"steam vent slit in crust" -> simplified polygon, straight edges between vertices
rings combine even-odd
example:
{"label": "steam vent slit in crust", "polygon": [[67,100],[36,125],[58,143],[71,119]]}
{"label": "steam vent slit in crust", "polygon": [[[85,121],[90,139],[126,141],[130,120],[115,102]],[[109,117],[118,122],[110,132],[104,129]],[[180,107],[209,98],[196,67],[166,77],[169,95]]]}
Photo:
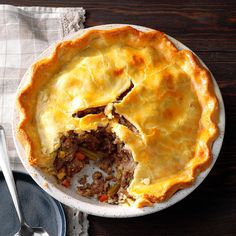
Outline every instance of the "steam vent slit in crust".
{"label": "steam vent slit in crust", "polygon": [[[211,147],[218,134],[218,104],[210,74],[199,62],[192,52],[185,50],[179,51],[163,33],[155,31],[142,32],[128,26],[107,30],[90,30],[77,39],[58,43],[52,55],[39,61],[32,66],[29,82],[21,91],[18,96],[18,106],[20,114],[20,121],[17,131],[19,141],[23,144],[31,165],[37,166],[49,174],[55,176],[57,182],[70,189],[72,182],[77,181],[77,193],[85,197],[95,198],[102,202],[140,207],[149,206],[170,198],[177,190],[190,186],[201,171],[205,170],[211,164]],[[86,172],[92,165],[95,169],[90,175]]]}

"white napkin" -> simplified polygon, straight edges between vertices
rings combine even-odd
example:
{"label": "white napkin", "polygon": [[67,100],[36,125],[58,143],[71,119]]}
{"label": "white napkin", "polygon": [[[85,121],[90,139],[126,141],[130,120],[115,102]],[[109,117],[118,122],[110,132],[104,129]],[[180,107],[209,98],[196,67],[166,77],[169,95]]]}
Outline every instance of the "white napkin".
{"label": "white napkin", "polygon": [[[0,5],[0,124],[4,127],[6,131],[8,148],[11,160],[12,168],[18,170],[25,171],[18,157],[14,146],[11,129],[11,125],[15,95],[16,90],[20,81],[26,70],[39,54],[49,46],[56,41],[61,40],[64,36],[77,31],[82,28],[85,20],[85,10],[82,8],[60,8],[38,7],[18,7],[7,5]],[[67,218],[68,235],[70,236],[87,235],[88,224],[87,215],[74,209],[64,206]]]}

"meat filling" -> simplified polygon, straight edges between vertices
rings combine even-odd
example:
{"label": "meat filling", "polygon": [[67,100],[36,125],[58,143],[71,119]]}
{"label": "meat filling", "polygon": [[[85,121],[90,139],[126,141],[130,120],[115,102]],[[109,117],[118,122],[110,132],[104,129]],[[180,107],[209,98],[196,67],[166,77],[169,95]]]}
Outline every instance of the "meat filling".
{"label": "meat filling", "polygon": [[128,193],[127,189],[133,177],[133,175],[136,164],[133,160],[131,153],[125,147],[124,143],[119,140],[113,133],[106,128],[100,128],[95,131],[93,131],[77,134],[70,130],[67,135],[61,137],[60,147],[57,151],[54,163],[55,174],[59,182],[66,187],[69,187],[72,178],[75,174],[80,172],[86,165],[92,162],[98,167],[98,170],[93,173],[91,177],[92,181],[88,182],[88,176],[84,175],[78,182],[78,193],[86,197],[96,197],[99,201],[117,204],[127,197],[131,198]]}
{"label": "meat filling", "polygon": [[105,107],[103,106],[100,107],[88,108],[84,110],[79,111],[73,114],[72,117],[79,118],[81,118],[89,114],[98,114],[102,112],[103,112]]}
{"label": "meat filling", "polygon": [[126,90],[121,94],[119,96],[117,99],[117,102],[121,102],[119,101],[123,100],[124,97],[133,89],[134,85],[131,80],[131,83],[128,89]]}
{"label": "meat filling", "polygon": [[139,133],[138,129],[124,117],[123,116],[119,116],[118,114],[119,119],[118,117],[118,122],[121,124],[125,126],[133,132],[135,133]]}

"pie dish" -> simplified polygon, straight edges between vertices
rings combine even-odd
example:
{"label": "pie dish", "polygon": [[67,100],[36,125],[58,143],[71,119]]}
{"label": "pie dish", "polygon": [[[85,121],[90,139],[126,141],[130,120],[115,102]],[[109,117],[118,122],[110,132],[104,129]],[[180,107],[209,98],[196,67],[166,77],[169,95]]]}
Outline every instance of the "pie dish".
{"label": "pie dish", "polygon": [[[185,50],[179,51],[171,41],[162,33],[158,31],[142,32],[131,27],[126,26],[108,30],[91,30],[82,36],[76,39],[59,43],[51,56],[38,61],[32,68],[29,82],[20,92],[18,96],[18,107],[20,115],[20,121],[16,131],[18,139],[23,145],[30,164],[56,177],[59,183],[69,185],[68,181],[78,172],[91,162],[103,165],[103,160],[110,161],[99,179],[104,179],[109,176],[108,167],[112,168],[112,178],[116,177],[115,184],[94,194],[89,195],[98,197],[100,201],[131,205],[138,207],[150,206],[168,199],[178,190],[192,185],[199,173],[208,168],[212,161],[211,147],[218,134],[218,122],[219,114],[218,103],[210,74],[201,64],[191,51]],[[93,176],[95,182],[91,184],[81,182],[86,188],[79,188],[79,193],[83,194],[95,186],[97,177]],[[115,188],[115,201],[112,196],[104,197],[104,191],[106,196],[111,187]],[[128,182],[123,183],[127,178],[126,173],[131,176]],[[121,176],[117,177],[118,168]],[[119,162],[126,159],[125,163]],[[95,155],[95,161],[91,158]],[[104,140],[108,140],[105,145]]]}

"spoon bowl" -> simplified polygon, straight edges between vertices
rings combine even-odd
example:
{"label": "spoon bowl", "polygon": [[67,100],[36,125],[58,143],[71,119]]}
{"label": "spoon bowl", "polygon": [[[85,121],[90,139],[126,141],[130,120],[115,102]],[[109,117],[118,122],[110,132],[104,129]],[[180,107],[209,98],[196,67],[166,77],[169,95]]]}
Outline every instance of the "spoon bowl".
{"label": "spoon bowl", "polygon": [[31,227],[26,223],[25,223],[21,226],[20,230],[13,236],[49,236],[47,232],[41,227]]}

